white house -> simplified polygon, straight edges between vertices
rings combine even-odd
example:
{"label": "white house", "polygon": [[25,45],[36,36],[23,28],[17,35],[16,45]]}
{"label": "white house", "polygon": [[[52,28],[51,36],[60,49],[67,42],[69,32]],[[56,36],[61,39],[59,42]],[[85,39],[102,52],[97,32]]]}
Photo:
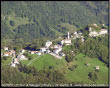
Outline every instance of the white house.
{"label": "white house", "polygon": [[27,58],[23,55],[19,55],[18,54],[17,59],[22,60],[27,60]]}
{"label": "white house", "polygon": [[40,50],[42,53],[46,52],[47,47],[46,49],[46,47],[42,47],[41,49],[40,47]]}
{"label": "white house", "polygon": [[56,49],[57,48],[61,48],[63,46],[59,45],[55,45],[52,47]]}
{"label": "white house", "polygon": [[102,26],[105,26],[105,24],[102,24]]}
{"label": "white house", "polygon": [[30,51],[31,54],[36,54],[36,51]]}
{"label": "white house", "polygon": [[56,54],[57,54],[62,51],[62,48],[57,48],[56,50],[55,48],[53,52]]}
{"label": "white house", "polygon": [[94,31],[93,31],[89,33],[89,36],[94,37],[99,35],[98,32]]}
{"label": "white house", "polygon": [[89,32],[92,32],[92,28],[90,26],[89,28]]}
{"label": "white house", "polygon": [[8,52],[6,52],[2,55],[5,56],[10,56],[10,53]]}
{"label": "white house", "polygon": [[82,33],[80,32],[77,34],[82,35]]}
{"label": "white house", "polygon": [[78,32],[74,32],[74,35],[78,34],[76,33]]}
{"label": "white house", "polygon": [[8,50],[8,47],[4,47],[4,50]]}
{"label": "white house", "polygon": [[79,37],[83,34],[81,32],[77,33],[79,32],[74,32],[74,38],[72,39],[81,38]]}
{"label": "white house", "polygon": [[92,30],[89,34],[89,36],[93,37],[98,36],[103,34],[107,34],[108,33],[107,29],[101,29],[99,32],[93,31]]}
{"label": "white house", "polygon": [[15,63],[11,63],[12,68],[13,67],[16,67],[16,64]]}
{"label": "white house", "polygon": [[98,33],[101,35],[103,34],[107,34],[108,33],[107,29],[100,29],[102,30]]}
{"label": "white house", "polygon": [[97,27],[97,24],[93,24],[93,26]]}
{"label": "white house", "polygon": [[15,64],[19,64],[19,62],[17,58],[15,58],[14,61]]}
{"label": "white house", "polygon": [[61,53],[58,55],[65,56],[65,54],[63,53]]}
{"label": "white house", "polygon": [[24,53],[26,51],[23,49],[22,48],[21,53]]}
{"label": "white house", "polygon": [[41,55],[41,52],[36,53],[39,55]]}
{"label": "white house", "polygon": [[81,41],[84,42],[85,41],[83,36],[81,36]]}
{"label": "white house", "polygon": [[70,45],[71,43],[71,39],[64,39],[66,40],[62,40],[61,42],[62,46],[63,44]]}
{"label": "white house", "polygon": [[95,69],[98,70],[100,69],[99,66],[95,66]]}
{"label": "white house", "polygon": [[49,48],[47,51],[46,49],[46,53],[50,53],[50,52]]}
{"label": "white house", "polygon": [[47,48],[51,46],[49,45],[52,45],[52,42],[48,40],[45,45]]}
{"label": "white house", "polygon": [[9,51],[10,55],[11,55],[15,57],[15,51],[13,50],[11,50]]}

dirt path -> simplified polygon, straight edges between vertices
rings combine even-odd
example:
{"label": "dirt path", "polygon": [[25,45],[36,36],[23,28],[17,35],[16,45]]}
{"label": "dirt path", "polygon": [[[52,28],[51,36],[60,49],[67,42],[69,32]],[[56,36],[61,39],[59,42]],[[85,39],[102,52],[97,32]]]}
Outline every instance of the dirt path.
{"label": "dirt path", "polygon": [[38,57],[30,61],[27,65],[27,66],[31,64],[34,60],[38,59],[40,56],[38,56]]}

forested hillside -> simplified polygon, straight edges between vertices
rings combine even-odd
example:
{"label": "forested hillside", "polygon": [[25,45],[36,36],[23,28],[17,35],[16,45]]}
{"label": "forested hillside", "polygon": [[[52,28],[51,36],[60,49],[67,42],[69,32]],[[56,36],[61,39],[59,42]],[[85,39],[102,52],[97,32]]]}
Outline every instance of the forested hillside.
{"label": "forested hillside", "polygon": [[[77,1],[72,2],[68,2],[62,1],[64,2],[48,1],[37,1],[39,2],[31,1],[33,2],[27,1],[28,2],[20,1],[21,2],[15,1],[2,1],[1,4],[1,32],[2,40],[3,44],[4,42],[6,43],[6,39],[11,39],[7,41],[13,42],[16,38],[17,39],[21,41],[30,41],[37,38],[45,37],[49,37],[53,38],[66,33],[69,30],[73,31],[78,29],[89,24],[95,23],[100,24],[104,23],[104,24],[108,25],[108,2],[106,1],[93,1],[83,2],[85,1],[75,2]],[[74,26],[75,27],[70,29],[67,27],[62,27],[58,28],[60,24],[63,24],[66,23],[72,26]],[[5,41],[3,40],[5,39]]]}

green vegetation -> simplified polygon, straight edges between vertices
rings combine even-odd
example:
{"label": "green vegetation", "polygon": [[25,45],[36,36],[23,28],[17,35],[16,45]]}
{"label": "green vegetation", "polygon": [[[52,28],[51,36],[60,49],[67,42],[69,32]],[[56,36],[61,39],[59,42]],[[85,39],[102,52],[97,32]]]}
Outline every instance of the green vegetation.
{"label": "green vegetation", "polygon": [[[93,67],[98,66],[100,67],[98,75],[98,78],[100,79],[96,80],[95,84],[96,83],[100,83],[98,84],[104,83],[108,83],[108,69],[104,64],[104,63],[100,61],[96,58],[90,58],[84,55],[84,54],[80,54],[75,57],[76,59],[77,60],[73,62],[73,63],[78,65],[76,69],[74,71],[70,71],[66,74],[65,75],[66,78],[72,81],[79,82],[90,83],[94,83],[92,81],[88,79],[88,76],[89,72],[94,72],[95,68]],[[90,65],[91,66],[87,66],[84,64],[89,63]]]}
{"label": "green vegetation", "polygon": [[[108,35],[100,36],[93,38],[92,38],[88,36],[89,32],[88,27],[91,26],[94,30],[98,31],[102,28],[108,28],[108,3],[107,1],[101,2],[96,3],[95,1],[91,2],[87,1],[75,2],[56,2],[58,1],[53,2],[49,2],[45,1],[41,2],[23,2],[25,1],[19,2],[12,1],[8,2],[1,2],[1,48],[2,46],[1,53],[5,52],[6,51],[2,50],[4,46],[6,46],[10,48],[8,49],[13,49],[16,51],[16,55],[19,54],[20,50],[23,48],[31,50],[36,50],[40,48],[45,46],[45,41],[49,40],[53,42],[53,44],[57,44],[62,40],[65,35],[69,30],[70,34],[72,34],[76,31],[80,31],[82,32],[85,39],[84,43],[79,39],[72,40],[72,45],[68,46],[63,45],[63,52],[67,55],[61,59],[56,58],[50,54],[46,54],[39,56],[36,54],[29,54],[28,52],[24,54],[28,59],[29,60],[24,60],[20,61],[20,64],[15,68],[8,66],[11,63],[12,59],[11,57],[2,57],[1,64],[2,62],[1,73],[1,83],[3,84],[7,83],[12,84],[40,84],[45,83],[50,84],[65,83],[80,84],[78,83],[85,84],[108,84]],[[95,66],[99,66],[101,68],[97,71],[95,71]],[[98,27],[93,26],[93,24],[98,24]],[[102,24],[106,24],[103,27]],[[62,38],[58,38],[58,37],[62,37]]]}
{"label": "green vegetation", "polygon": [[1,64],[4,65],[10,65],[12,61],[12,58],[10,57],[5,56],[1,57]]}
{"label": "green vegetation", "polygon": [[[89,83],[93,83],[94,82],[90,80],[88,76],[89,72],[94,72],[95,70],[95,66],[99,66],[100,68],[98,73],[96,74],[98,74],[98,78],[95,82],[95,84],[98,83],[96,84],[101,83],[99,84],[104,83],[106,83],[104,84],[108,83],[108,69],[104,63],[100,61],[96,58],[91,58],[87,56],[86,56],[83,54],[77,54],[79,55],[75,56],[75,60],[69,63],[68,64],[64,58],[60,60],[48,54],[45,55],[41,56],[37,59],[32,62],[29,66],[33,66],[38,70],[49,69],[53,71],[56,70],[62,73],[63,75],[64,73],[64,75],[68,81],[77,82]],[[22,61],[21,63],[26,65],[30,62],[28,61]],[[89,63],[90,65],[91,66],[87,66],[86,63]],[[34,54],[33,57],[34,55],[34,59],[37,58]]]}
{"label": "green vegetation", "polygon": [[[91,24],[95,24],[93,23],[100,24],[104,23],[107,27],[108,23],[108,3],[107,1],[95,3],[94,1],[92,2],[60,2],[60,3],[56,1],[57,2],[44,2],[46,1],[40,2],[18,2],[14,1],[8,2],[1,2],[1,19],[2,17],[1,23],[1,27],[2,45],[4,45],[4,42],[9,41],[9,39],[13,40],[10,42],[12,46],[12,44],[19,40],[22,45],[24,45],[22,41],[29,42],[37,38],[46,37],[54,38],[58,36],[60,36],[66,33],[68,32],[66,31],[74,32],[75,30],[79,30],[80,28],[84,28],[86,25]],[[10,45],[7,43],[5,43],[5,45]],[[10,22],[11,20],[11,24],[10,26]],[[17,44],[16,42],[15,46]]]}
{"label": "green vegetation", "polygon": [[[62,59],[63,60],[60,60],[48,54],[41,56],[38,58],[36,57],[39,57],[35,54],[36,55],[30,55],[33,56],[32,60],[35,59],[29,66],[33,66],[36,67],[37,70],[40,70],[44,68],[49,68],[49,66],[54,66],[55,69],[59,68],[57,69],[59,69],[63,67],[63,66],[66,62],[66,61]],[[28,60],[26,61],[21,61],[21,63],[26,65],[31,61]],[[37,58],[37,59],[36,60],[36,58]]]}

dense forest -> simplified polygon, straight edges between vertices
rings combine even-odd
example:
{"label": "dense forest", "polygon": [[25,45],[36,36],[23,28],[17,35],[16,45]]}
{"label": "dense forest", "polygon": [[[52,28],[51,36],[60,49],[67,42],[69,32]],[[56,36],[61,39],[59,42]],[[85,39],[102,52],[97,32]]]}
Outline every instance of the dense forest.
{"label": "dense forest", "polygon": [[[21,2],[13,1],[6,1],[8,2],[2,1],[1,4],[1,30],[2,44],[7,44],[7,40],[8,41],[8,45],[13,43],[13,40],[15,43],[15,40],[19,40],[20,44],[22,41],[29,42],[37,38],[47,37],[54,38],[58,36],[61,36],[61,34],[65,34],[69,30],[67,27],[60,27],[59,29],[59,25],[63,23],[67,23],[77,28],[77,30],[89,24],[95,23],[100,24],[104,23],[104,24],[108,25],[108,3],[107,1],[103,1],[99,2],[100,1],[95,1],[89,2],[91,1],[84,2],[86,1],[76,2],[68,2],[62,1],[64,2],[59,2],[53,1],[55,2],[48,1],[50,2],[46,1],[30,2],[31,1],[26,2],[22,1]],[[71,30],[76,30],[74,29],[69,29]]]}

